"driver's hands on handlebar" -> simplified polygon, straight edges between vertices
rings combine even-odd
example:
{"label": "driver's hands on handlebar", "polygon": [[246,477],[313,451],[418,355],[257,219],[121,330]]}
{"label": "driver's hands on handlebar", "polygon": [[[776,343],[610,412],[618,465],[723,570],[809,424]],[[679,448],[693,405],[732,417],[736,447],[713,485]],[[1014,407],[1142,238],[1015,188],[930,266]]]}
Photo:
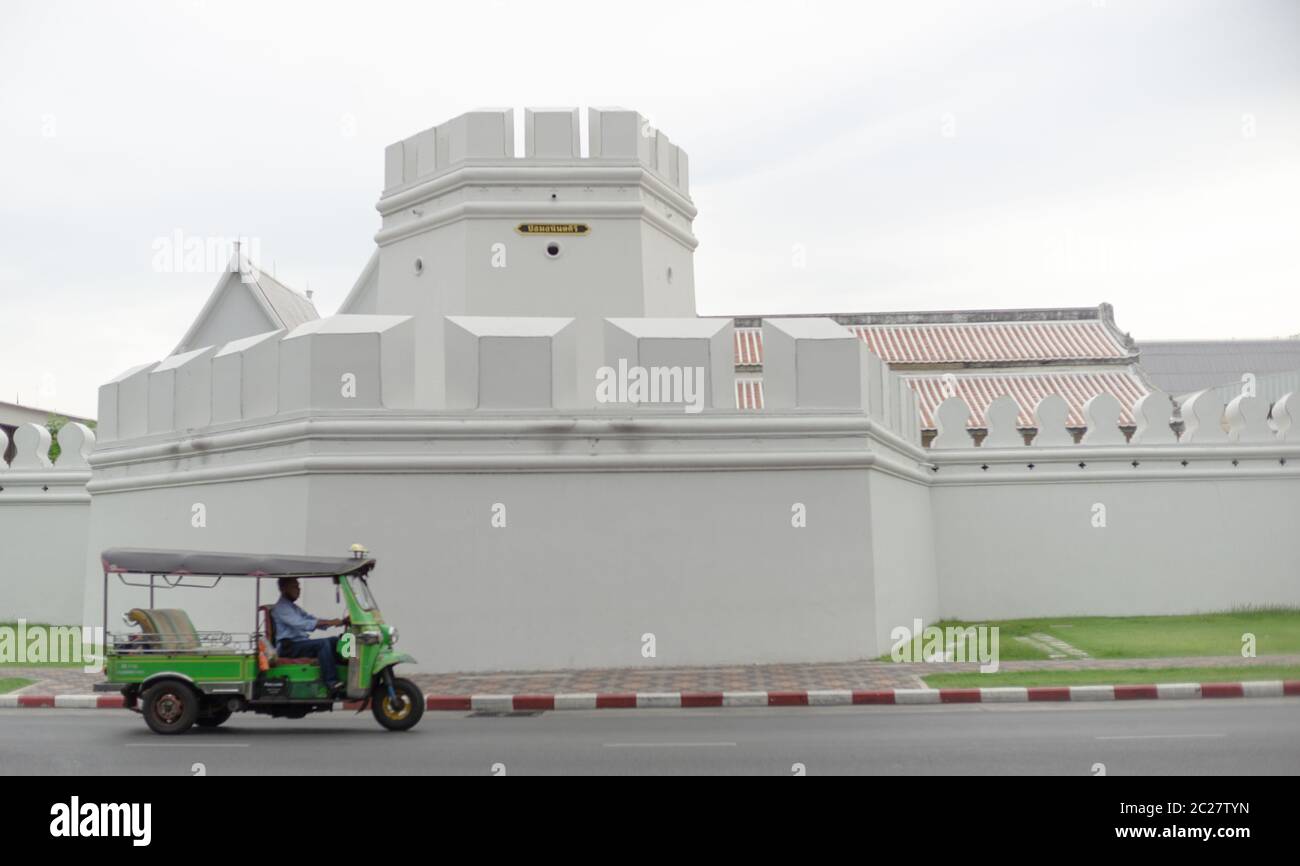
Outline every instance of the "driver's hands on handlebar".
{"label": "driver's hands on handlebar", "polygon": [[350,626],[350,617],[345,617],[340,619],[321,620],[318,624],[319,627],[325,627]]}

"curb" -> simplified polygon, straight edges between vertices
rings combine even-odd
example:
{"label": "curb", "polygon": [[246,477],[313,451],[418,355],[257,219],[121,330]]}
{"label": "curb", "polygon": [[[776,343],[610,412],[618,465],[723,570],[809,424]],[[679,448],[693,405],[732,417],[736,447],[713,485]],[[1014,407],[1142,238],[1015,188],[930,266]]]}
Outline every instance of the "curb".
{"label": "curb", "polygon": [[612,694],[430,695],[425,698],[428,711],[477,711],[494,712],[621,708],[671,708],[949,704],[954,703],[992,703],[1195,699],[1300,696],[1300,680],[1292,681],[1256,681],[1221,683],[1186,683],[1143,685],[1100,685],[1052,687],[1011,687],[932,689],[769,691],[731,692],[616,693]]}
{"label": "curb", "polygon": [[[925,689],[630,693],[426,695],[426,710],[502,712],[637,708],[676,709],[680,708],[951,704],[964,703],[1083,702],[1093,701],[1166,700],[1300,696],[1300,680],[1205,683]],[[0,708],[122,709],[125,701],[121,695],[60,695],[0,694]],[[335,702],[334,710],[355,710],[361,705],[357,701]]]}

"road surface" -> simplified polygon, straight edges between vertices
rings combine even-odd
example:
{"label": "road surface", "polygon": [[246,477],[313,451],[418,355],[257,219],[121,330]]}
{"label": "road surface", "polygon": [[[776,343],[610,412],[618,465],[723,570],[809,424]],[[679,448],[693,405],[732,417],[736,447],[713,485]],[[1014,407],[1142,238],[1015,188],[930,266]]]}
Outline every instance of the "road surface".
{"label": "road surface", "polygon": [[1159,774],[1300,774],[1300,700],[1286,698],[1082,704],[979,704],[942,706],[570,711],[492,716],[430,711],[415,730],[399,734],[382,731],[370,715],[340,712],[295,721],[236,714],[223,728],[164,738],[150,732],[138,715],[127,711],[38,709],[0,710],[0,774],[231,774],[794,774],[800,764],[807,774],[1094,774],[1099,763],[1108,775]]}

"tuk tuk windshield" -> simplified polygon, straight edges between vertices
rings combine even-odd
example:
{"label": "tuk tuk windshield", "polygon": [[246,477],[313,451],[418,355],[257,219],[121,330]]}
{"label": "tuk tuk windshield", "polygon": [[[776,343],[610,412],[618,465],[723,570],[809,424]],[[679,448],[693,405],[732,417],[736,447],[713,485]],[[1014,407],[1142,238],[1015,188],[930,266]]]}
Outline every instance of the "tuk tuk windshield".
{"label": "tuk tuk windshield", "polygon": [[370,611],[377,610],[377,605],[370,592],[365,576],[353,574],[346,577],[349,582],[350,587],[359,605],[363,610]]}

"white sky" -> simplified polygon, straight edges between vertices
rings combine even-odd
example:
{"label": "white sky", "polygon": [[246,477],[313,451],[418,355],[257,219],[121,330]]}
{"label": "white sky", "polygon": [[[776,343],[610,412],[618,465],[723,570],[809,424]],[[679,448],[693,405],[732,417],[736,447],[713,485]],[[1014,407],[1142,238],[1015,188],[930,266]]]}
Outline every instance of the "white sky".
{"label": "white sky", "polygon": [[[0,24],[0,398],[93,416],[98,385],[126,368],[170,353],[216,283],[217,274],[155,273],[152,243],[161,236],[249,236],[260,242],[260,264],[297,289],[310,286],[322,315],[334,312],[371,252],[385,145],[478,105],[620,105],[638,109],[689,153],[697,219],[697,297],[701,315],[1115,304],[1118,324],[1138,338],[1286,336],[1300,331],[1300,4],[1292,0],[799,3],[382,3],[183,2],[176,4],[115,3],[6,2]],[[803,246],[807,265],[795,268],[795,245]]]}

